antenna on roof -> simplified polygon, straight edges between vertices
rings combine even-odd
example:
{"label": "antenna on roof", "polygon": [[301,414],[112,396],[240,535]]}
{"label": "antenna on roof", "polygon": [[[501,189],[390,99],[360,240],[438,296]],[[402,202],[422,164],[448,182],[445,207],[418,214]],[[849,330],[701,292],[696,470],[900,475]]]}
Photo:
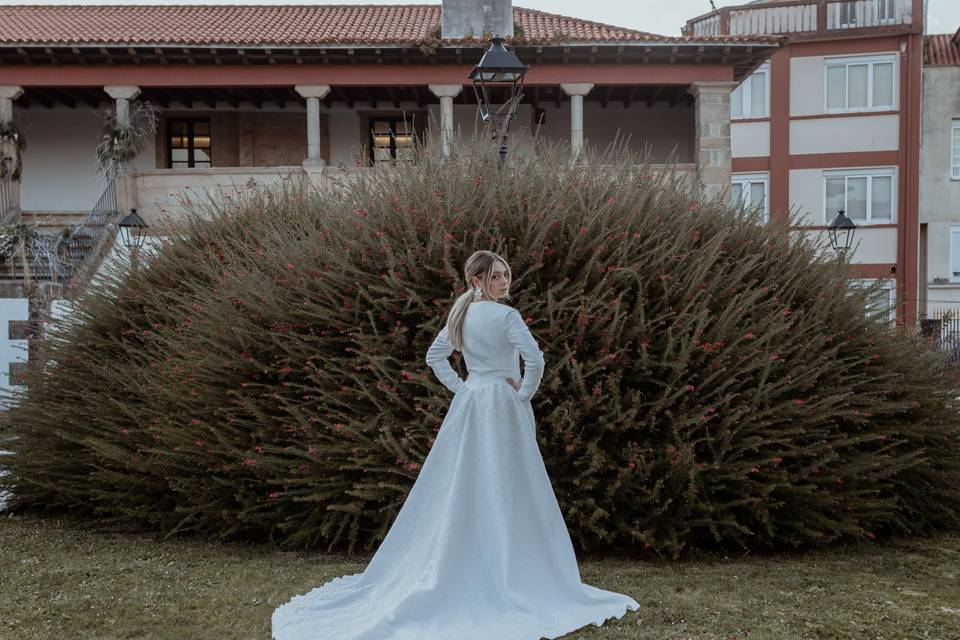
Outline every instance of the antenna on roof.
{"label": "antenna on roof", "polygon": [[714,0],[709,0],[712,10],[715,11],[717,10]]}

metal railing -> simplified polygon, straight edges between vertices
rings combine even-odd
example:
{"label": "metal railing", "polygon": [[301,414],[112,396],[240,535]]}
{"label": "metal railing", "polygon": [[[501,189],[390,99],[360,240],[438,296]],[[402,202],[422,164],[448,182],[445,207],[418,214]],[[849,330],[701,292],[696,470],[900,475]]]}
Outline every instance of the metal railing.
{"label": "metal railing", "polygon": [[13,188],[11,172],[7,170],[0,180],[0,224],[6,224],[11,213],[12,192]]}
{"label": "metal railing", "polygon": [[779,2],[775,4],[748,4],[726,7],[689,20],[684,30],[685,34],[697,36],[722,35],[772,34],[811,33],[866,28],[888,27],[913,24],[912,0],[795,0],[791,2]]}
{"label": "metal railing", "polygon": [[24,259],[20,256],[9,256],[0,268],[0,277],[8,279],[31,279],[53,281],[69,281],[93,260],[105,241],[109,226],[118,216],[115,180],[109,179],[97,203],[87,214],[81,223],[69,230],[69,235],[39,233],[35,222],[23,245],[29,275],[23,268]]}
{"label": "metal railing", "polygon": [[918,333],[927,340],[931,347],[941,351],[948,362],[955,363],[960,363],[960,317],[938,317],[940,318],[923,319],[919,320]]}

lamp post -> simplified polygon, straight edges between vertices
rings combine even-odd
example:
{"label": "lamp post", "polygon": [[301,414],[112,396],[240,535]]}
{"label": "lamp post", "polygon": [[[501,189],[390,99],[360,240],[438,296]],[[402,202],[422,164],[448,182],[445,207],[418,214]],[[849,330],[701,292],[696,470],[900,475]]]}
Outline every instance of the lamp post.
{"label": "lamp post", "polygon": [[[482,120],[491,124],[493,140],[500,140],[498,167],[502,167],[505,161],[507,152],[506,141],[508,129],[520,103],[525,74],[527,70],[514,53],[505,48],[503,38],[496,36],[491,38],[490,45],[477,65],[467,77],[472,80],[479,107]],[[491,102],[490,89],[501,85],[509,90],[509,99],[495,110]]]}
{"label": "lamp post", "polygon": [[853,244],[853,240],[856,229],[854,222],[846,216],[844,210],[840,209],[836,217],[828,227],[828,231],[831,245],[834,250],[841,259],[846,256]]}
{"label": "lamp post", "polygon": [[131,258],[131,264],[135,267],[137,266],[138,252],[144,241],[145,237],[143,231],[148,226],[142,218],[137,213],[136,208],[131,208],[130,211],[118,224],[124,245],[130,250]]}

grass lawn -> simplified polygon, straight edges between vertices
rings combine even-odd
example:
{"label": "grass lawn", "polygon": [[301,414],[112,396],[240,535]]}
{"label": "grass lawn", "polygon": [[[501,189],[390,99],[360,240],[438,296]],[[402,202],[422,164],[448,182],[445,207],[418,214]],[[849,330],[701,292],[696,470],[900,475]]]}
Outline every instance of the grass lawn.
{"label": "grass lawn", "polygon": [[[347,557],[317,553],[280,552],[244,545],[218,545],[194,540],[156,541],[148,535],[99,534],[77,529],[60,520],[0,515],[0,639],[88,639],[270,639],[270,615],[277,605],[334,577],[363,570],[370,556]],[[714,557],[688,562],[581,559],[583,581],[630,595],[641,604],[641,609],[598,628],[591,626],[563,637],[567,640],[762,639],[960,639],[960,535],[836,549],[802,555]]]}

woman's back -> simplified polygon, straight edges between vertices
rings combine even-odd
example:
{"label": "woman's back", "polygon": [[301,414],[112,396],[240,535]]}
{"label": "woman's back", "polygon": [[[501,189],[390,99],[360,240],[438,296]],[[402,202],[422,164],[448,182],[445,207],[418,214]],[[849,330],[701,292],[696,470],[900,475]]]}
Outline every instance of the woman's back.
{"label": "woman's back", "polygon": [[[544,362],[543,355],[516,308],[493,301],[482,301],[469,303],[463,322],[463,356],[470,381],[514,378],[520,379],[518,354],[523,356],[525,367],[523,384],[518,392],[522,400],[530,400],[539,385],[543,372]],[[452,368],[447,359],[453,353],[446,324],[427,351],[426,361],[443,384],[456,393],[462,388],[463,382]]]}

